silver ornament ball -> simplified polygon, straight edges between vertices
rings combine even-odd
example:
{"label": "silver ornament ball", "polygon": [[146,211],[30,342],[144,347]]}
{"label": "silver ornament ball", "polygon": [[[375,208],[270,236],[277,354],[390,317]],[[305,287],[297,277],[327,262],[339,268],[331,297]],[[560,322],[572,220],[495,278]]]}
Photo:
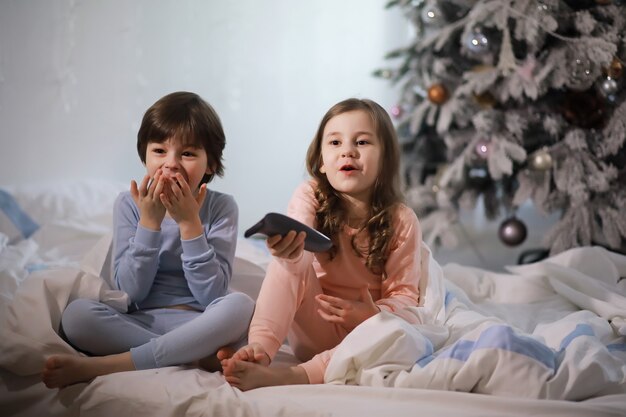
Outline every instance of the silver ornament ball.
{"label": "silver ornament ball", "polygon": [[467,49],[471,52],[477,55],[481,55],[486,53],[489,51],[490,43],[487,37],[480,28],[475,28],[465,36],[464,40],[464,44]]}
{"label": "silver ornament ball", "polygon": [[618,81],[610,77],[607,77],[601,81],[599,87],[600,92],[605,96],[607,97],[613,95],[617,93],[619,89]]}
{"label": "silver ornament ball", "polygon": [[427,25],[432,26],[441,26],[446,23],[445,17],[441,9],[435,2],[429,1],[422,9],[420,15],[422,22]]}
{"label": "silver ornament ball", "polygon": [[501,241],[505,244],[509,246],[516,246],[522,243],[526,239],[527,235],[527,229],[524,223],[515,217],[511,217],[503,222],[500,226],[499,231],[499,237]]}

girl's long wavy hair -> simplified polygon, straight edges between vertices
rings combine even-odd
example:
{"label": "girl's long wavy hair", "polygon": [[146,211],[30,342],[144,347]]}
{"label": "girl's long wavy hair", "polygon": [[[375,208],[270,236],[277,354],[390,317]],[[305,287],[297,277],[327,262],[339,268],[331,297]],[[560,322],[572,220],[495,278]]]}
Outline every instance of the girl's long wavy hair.
{"label": "girl's long wavy hair", "polygon": [[[403,200],[400,190],[399,165],[400,161],[400,152],[395,129],[387,112],[377,103],[368,99],[351,98],[338,103],[328,110],[321,121],[316,134],[308,148],[306,160],[308,173],[317,181],[318,185],[315,196],[319,204],[316,215],[318,229],[332,239],[334,246],[329,252],[331,259],[336,256],[339,243],[338,236],[342,228],[347,222],[347,212],[344,206],[342,194],[333,188],[327,178],[320,170],[322,163],[321,149],[325,126],[334,116],[351,111],[364,111],[371,117],[375,131],[382,145],[380,171],[373,186],[369,218],[352,238],[351,245],[357,255],[366,259],[365,265],[372,273],[381,275],[386,280],[385,265],[392,245],[393,227],[392,221],[394,208]],[[364,230],[368,235],[368,251],[357,248],[356,237]]]}

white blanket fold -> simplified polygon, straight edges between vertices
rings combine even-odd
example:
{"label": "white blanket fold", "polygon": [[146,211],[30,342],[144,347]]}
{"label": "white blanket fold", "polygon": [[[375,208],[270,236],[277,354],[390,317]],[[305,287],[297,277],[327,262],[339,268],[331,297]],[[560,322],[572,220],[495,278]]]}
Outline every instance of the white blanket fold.
{"label": "white blanket fold", "polygon": [[621,277],[626,270],[626,258],[595,247],[574,249],[536,264],[509,268],[513,274],[500,274],[454,265],[440,268],[432,257],[424,304],[411,310],[422,324],[412,325],[392,314],[383,312],[360,325],[344,340],[335,353],[326,372],[325,381],[330,383],[449,390],[532,398],[579,400],[626,391],[626,340],[624,331],[626,314],[626,298]]}

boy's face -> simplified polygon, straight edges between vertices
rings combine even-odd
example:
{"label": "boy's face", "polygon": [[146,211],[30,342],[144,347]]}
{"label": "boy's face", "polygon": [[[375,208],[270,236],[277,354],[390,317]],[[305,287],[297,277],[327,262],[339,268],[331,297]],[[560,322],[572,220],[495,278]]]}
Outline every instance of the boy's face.
{"label": "boy's face", "polygon": [[211,170],[208,165],[208,158],[205,149],[201,147],[187,146],[183,146],[181,141],[171,138],[161,143],[149,142],[146,151],[146,166],[148,174],[152,179],[158,169],[162,169],[164,177],[173,179],[176,173],[181,173],[192,191],[196,192],[205,174],[210,174]]}

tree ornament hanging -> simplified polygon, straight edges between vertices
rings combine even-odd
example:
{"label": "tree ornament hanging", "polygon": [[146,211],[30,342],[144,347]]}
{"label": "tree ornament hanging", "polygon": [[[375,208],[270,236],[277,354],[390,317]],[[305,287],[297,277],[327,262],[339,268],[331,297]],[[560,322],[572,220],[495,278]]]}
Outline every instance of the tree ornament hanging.
{"label": "tree ornament hanging", "polygon": [[[511,208],[530,202],[541,211],[556,215],[542,242],[552,255],[592,241],[623,252],[626,239],[626,223],[622,222],[626,185],[626,78],[623,67],[626,62],[626,0],[585,0],[389,0],[388,4],[401,10],[415,27],[411,41],[403,48],[395,48],[387,58],[397,60],[391,82],[401,86],[401,95],[394,103],[403,106],[397,129],[402,138],[403,184],[412,208],[423,217],[457,222],[461,211],[482,204],[485,217],[490,220],[506,212],[496,223],[496,231],[507,244],[527,243],[534,225],[518,218]],[[443,220],[429,222],[424,228],[430,242],[441,244],[445,234],[455,233],[441,226]],[[449,165],[440,180],[436,174],[439,164]]]}
{"label": "tree ornament hanging", "polygon": [[446,102],[448,98],[448,92],[445,86],[440,83],[436,83],[429,87],[427,92],[428,98],[433,104],[440,105]]}
{"label": "tree ornament hanging", "polygon": [[483,92],[485,93],[478,94],[474,93],[473,96],[474,99],[479,106],[484,109],[493,108],[497,102],[496,98],[489,92]]}
{"label": "tree ornament hanging", "polygon": [[403,110],[401,106],[399,105],[394,105],[390,110],[390,115],[396,119],[397,119],[401,117],[403,113]]}
{"label": "tree ornament hanging", "polygon": [[484,160],[488,159],[490,152],[490,143],[488,140],[480,139],[482,140],[478,140],[475,146],[475,152],[480,158]]}
{"label": "tree ornament hanging", "polygon": [[444,14],[441,9],[437,1],[430,0],[426,4],[421,10],[420,17],[422,21],[425,25],[436,27],[442,26],[446,23],[446,19]]}
{"label": "tree ornament hanging", "polygon": [[499,237],[501,241],[505,244],[509,246],[516,246],[522,243],[526,239],[527,235],[527,228],[525,224],[514,216],[509,218],[502,222],[499,228]]}
{"label": "tree ornament hanging", "polygon": [[478,26],[473,28],[463,39],[463,43],[465,47],[469,51],[473,54],[479,56],[484,55],[489,52],[490,46],[490,42],[487,36],[483,32],[482,28]]}
{"label": "tree ornament hanging", "polygon": [[546,171],[552,168],[553,162],[552,158],[549,152],[544,148],[543,148],[530,155],[529,159],[529,164],[530,168],[536,171]]}
{"label": "tree ornament hanging", "polygon": [[610,77],[607,77],[599,81],[598,89],[603,96],[612,101],[613,96],[619,91],[619,86],[618,82],[614,79]]}
{"label": "tree ornament hanging", "polygon": [[621,78],[623,73],[623,65],[621,61],[616,57],[614,57],[607,71],[607,76],[615,80],[617,80]]}

